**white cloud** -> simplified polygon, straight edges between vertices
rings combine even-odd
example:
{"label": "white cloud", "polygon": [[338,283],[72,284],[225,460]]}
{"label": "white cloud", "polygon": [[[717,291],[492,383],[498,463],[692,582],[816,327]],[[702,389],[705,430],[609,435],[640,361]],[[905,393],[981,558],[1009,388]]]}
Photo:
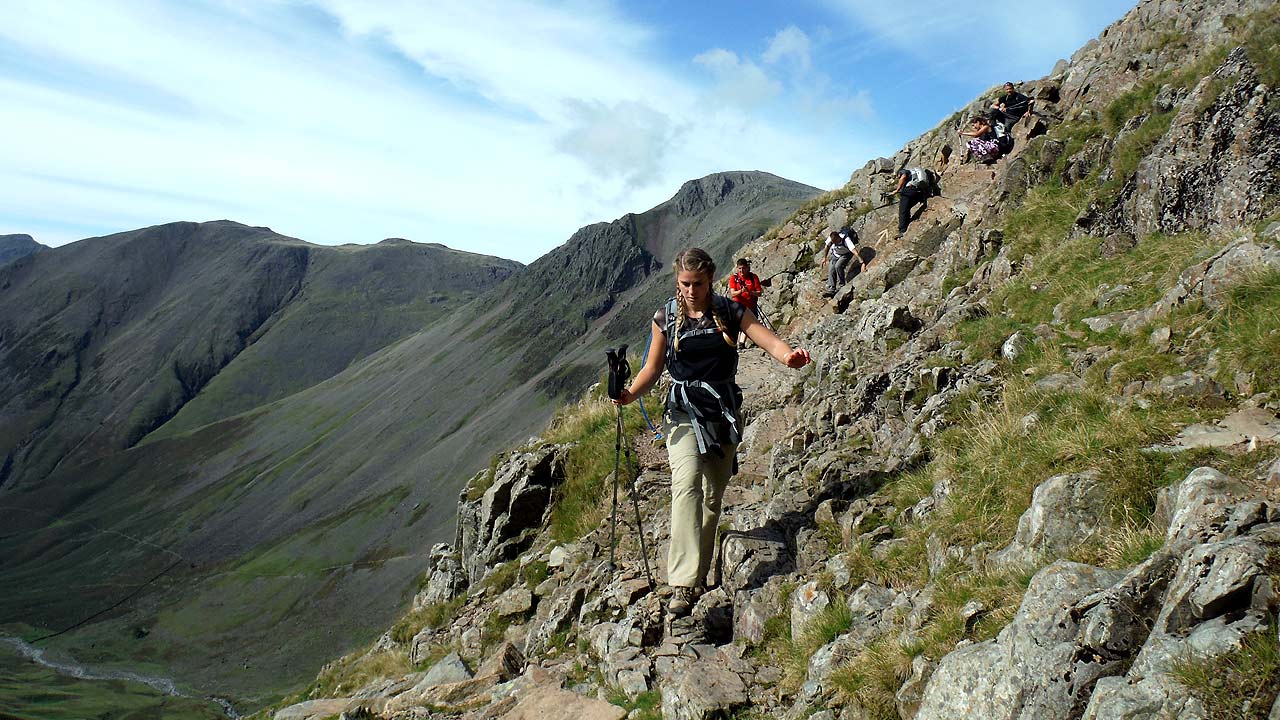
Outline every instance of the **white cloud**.
{"label": "white cloud", "polygon": [[786,59],[790,59],[794,61],[800,70],[809,71],[811,64],[812,43],[808,35],[792,24],[777,33],[771,40],[763,56],[765,63],[774,64]]}
{"label": "white cloud", "polygon": [[[23,140],[0,145],[0,232],[31,232],[46,244],[176,220],[236,219],[316,242],[369,242],[396,235],[529,261],[567,238],[579,225],[645,209],[667,198],[684,180],[724,169],[761,169],[815,184],[834,186],[876,149],[852,134],[833,139],[808,125],[758,112],[784,90],[757,62],[720,49],[702,54],[697,64],[716,79],[711,90],[653,56],[652,32],[625,18],[608,2],[585,0],[545,5],[497,0],[431,3],[322,0],[306,5],[233,0],[192,5],[145,0],[61,0],[56,3],[27,3],[0,23],[0,42],[26,64],[0,66],[0,136]],[[784,29],[771,44],[776,62],[800,63],[801,37]]]}
{"label": "white cloud", "polygon": [[744,109],[753,110],[777,97],[782,91],[781,83],[770,78],[756,63],[741,58],[734,52],[720,48],[715,48],[695,56],[692,62],[709,70],[716,79],[716,86],[713,97],[714,101],[728,103]]}
{"label": "white cloud", "polygon": [[668,116],[642,103],[627,100],[611,107],[599,101],[575,100],[565,100],[574,122],[556,141],[557,149],[582,161],[598,176],[604,178],[622,178],[628,189],[644,187],[659,179],[667,157],[680,132]]}

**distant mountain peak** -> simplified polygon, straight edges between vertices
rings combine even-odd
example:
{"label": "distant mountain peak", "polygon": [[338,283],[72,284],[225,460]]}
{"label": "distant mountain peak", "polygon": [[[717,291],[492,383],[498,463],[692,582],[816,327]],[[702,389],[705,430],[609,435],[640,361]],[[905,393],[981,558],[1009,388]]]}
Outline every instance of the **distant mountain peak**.
{"label": "distant mountain peak", "polygon": [[[676,213],[683,217],[690,217],[701,214],[727,200],[738,192],[749,190],[754,191],[784,185],[792,186],[801,185],[769,173],[758,171],[726,171],[713,173],[703,177],[685,182],[669,202]],[[812,188],[815,194],[821,191],[816,188]]]}
{"label": "distant mountain peak", "polygon": [[0,266],[9,262],[48,248],[34,240],[32,236],[25,234],[9,234],[0,236]]}

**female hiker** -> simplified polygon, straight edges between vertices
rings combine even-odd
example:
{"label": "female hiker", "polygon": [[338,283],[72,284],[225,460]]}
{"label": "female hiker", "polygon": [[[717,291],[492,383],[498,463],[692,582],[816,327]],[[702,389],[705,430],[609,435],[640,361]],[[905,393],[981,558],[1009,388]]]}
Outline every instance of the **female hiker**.
{"label": "female hiker", "polygon": [[735,382],[738,355],[735,342],[740,331],[787,367],[799,368],[811,361],[806,349],[792,349],[740,305],[712,292],[715,264],[703,249],[691,248],[677,255],[672,265],[676,275],[676,295],[654,314],[650,349],[645,365],[614,403],[627,405],[648,391],[667,368],[673,381],[666,400],[665,427],[672,475],[671,542],[668,557],[668,582],[675,591],[667,609],[674,617],[688,613],[706,580],[714,551],[723,493],[734,468],[735,449],[741,437],[740,391]]}
{"label": "female hiker", "polygon": [[987,117],[980,115],[972,119],[969,132],[959,131],[960,136],[972,138],[966,143],[969,151],[978,163],[990,164],[996,161],[1002,153],[990,121]]}

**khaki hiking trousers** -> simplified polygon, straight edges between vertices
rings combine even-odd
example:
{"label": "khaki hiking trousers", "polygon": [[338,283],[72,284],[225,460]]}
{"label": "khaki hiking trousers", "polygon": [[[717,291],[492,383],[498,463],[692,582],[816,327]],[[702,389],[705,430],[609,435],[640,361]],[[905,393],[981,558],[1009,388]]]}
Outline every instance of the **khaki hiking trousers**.
{"label": "khaki hiking trousers", "polygon": [[672,475],[671,540],[668,556],[668,584],[672,586],[695,587],[704,585],[713,559],[723,494],[732,472],[735,445],[724,446],[725,457],[721,458],[714,453],[700,454],[693,428],[685,414],[671,413],[666,416],[665,431]]}

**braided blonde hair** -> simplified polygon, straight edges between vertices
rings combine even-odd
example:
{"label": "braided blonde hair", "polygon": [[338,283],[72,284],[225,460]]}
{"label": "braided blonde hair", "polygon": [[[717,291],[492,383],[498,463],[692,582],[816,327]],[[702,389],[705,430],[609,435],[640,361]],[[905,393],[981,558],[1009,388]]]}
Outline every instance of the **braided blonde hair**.
{"label": "braided blonde hair", "polygon": [[[674,273],[689,271],[705,275],[709,288],[715,276],[716,266],[709,254],[704,250],[695,247],[684,250],[677,254],[672,264]],[[678,351],[678,347],[680,331],[687,318],[688,307],[684,296],[677,287],[676,297],[677,303],[677,313],[674,336],[671,340],[673,344],[673,350]],[[709,297],[709,311],[723,339],[728,345],[736,347],[736,341],[729,336],[724,320],[716,309],[713,292]]]}

